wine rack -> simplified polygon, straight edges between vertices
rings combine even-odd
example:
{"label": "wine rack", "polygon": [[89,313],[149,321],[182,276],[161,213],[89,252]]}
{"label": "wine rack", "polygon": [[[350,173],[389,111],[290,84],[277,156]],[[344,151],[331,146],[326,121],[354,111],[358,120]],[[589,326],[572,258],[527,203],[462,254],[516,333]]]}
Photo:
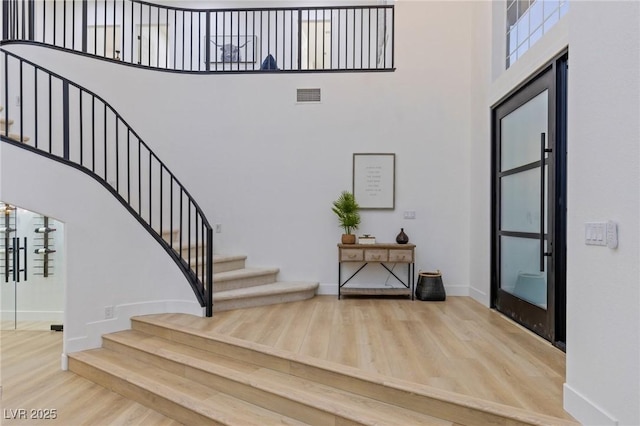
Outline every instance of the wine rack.
{"label": "wine rack", "polygon": [[13,234],[15,231],[15,215],[11,213],[15,211],[15,207],[5,204],[0,204],[0,238],[2,238],[0,252],[0,274],[4,276],[4,281],[8,282],[12,271],[13,261]]}
{"label": "wine rack", "polygon": [[[20,282],[20,272],[24,273],[24,281],[27,281],[27,238],[25,237],[22,244],[19,238],[15,237],[16,227],[15,207],[8,204],[0,203],[0,238],[2,238],[0,252],[0,275],[4,275],[4,281],[9,283],[10,277],[12,281]],[[21,252],[23,259],[21,263]],[[23,264],[22,270],[20,264]]]}
{"label": "wine rack", "polygon": [[52,248],[54,240],[52,233],[56,231],[56,229],[52,227],[50,218],[46,216],[43,216],[36,224],[34,242],[35,247],[34,252],[37,256],[34,260],[36,262],[34,275],[41,275],[45,277],[53,276],[54,268],[52,255],[57,251]]}

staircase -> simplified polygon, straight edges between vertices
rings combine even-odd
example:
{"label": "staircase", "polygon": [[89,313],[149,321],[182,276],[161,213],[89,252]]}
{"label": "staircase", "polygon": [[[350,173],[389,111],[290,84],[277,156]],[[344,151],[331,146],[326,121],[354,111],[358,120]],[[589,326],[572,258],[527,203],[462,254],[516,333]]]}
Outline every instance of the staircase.
{"label": "staircase", "polygon": [[244,308],[303,300],[314,297],[319,284],[318,282],[283,282],[277,281],[278,268],[249,268],[245,267],[246,256],[226,256],[214,255],[214,279],[213,308],[215,313],[235,309]]}
{"label": "staircase", "polygon": [[132,318],[132,329],[103,336],[103,348],[68,355],[70,370],[126,397],[135,400],[185,424],[263,425],[267,424],[370,425],[469,425],[476,424],[519,425],[524,424],[547,425],[575,425],[568,421],[399,380],[217,334],[206,332],[208,319],[181,314],[160,314]]}
{"label": "staircase", "polygon": [[[22,139],[19,134],[10,133],[6,134],[6,132],[11,130],[11,126],[15,123],[13,119],[0,118],[0,135],[5,136],[12,140],[24,143],[26,143],[31,139],[28,137],[23,135]],[[0,112],[4,109],[0,106]]]}
{"label": "staircase", "polygon": [[[213,311],[217,312],[304,300],[314,297],[319,284],[318,282],[285,282],[277,281],[278,268],[258,268],[245,266],[247,256],[241,255],[214,255],[213,294]],[[165,231],[161,234],[165,241],[169,242],[176,251],[181,250],[183,258],[188,258],[189,247],[184,244],[180,244],[179,230]],[[196,250],[195,245],[191,245],[191,254],[197,253],[198,256],[193,255],[190,260],[192,268],[196,269],[196,263],[202,265],[203,249]]]}

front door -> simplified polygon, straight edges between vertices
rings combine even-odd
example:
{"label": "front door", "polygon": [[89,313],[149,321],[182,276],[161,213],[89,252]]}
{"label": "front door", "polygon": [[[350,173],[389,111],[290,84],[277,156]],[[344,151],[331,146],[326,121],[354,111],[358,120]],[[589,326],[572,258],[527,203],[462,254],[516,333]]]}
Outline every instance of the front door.
{"label": "front door", "polygon": [[514,94],[493,109],[494,146],[494,166],[493,191],[494,195],[493,224],[493,305],[497,309],[548,340],[561,345],[564,340],[564,281],[565,188],[566,148],[564,131],[566,87],[561,77],[566,78],[566,62],[566,56],[549,65],[543,72],[532,79]]}

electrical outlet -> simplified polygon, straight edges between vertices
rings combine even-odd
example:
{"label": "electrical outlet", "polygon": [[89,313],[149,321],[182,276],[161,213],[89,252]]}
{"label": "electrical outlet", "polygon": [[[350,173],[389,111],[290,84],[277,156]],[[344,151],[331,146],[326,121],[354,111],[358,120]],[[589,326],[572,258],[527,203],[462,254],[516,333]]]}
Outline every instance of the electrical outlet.
{"label": "electrical outlet", "polygon": [[217,233],[221,233],[222,231],[222,225],[220,224],[215,224],[215,232]]}
{"label": "electrical outlet", "polygon": [[104,313],[105,319],[113,319],[114,317],[114,306],[106,306],[104,309]]}

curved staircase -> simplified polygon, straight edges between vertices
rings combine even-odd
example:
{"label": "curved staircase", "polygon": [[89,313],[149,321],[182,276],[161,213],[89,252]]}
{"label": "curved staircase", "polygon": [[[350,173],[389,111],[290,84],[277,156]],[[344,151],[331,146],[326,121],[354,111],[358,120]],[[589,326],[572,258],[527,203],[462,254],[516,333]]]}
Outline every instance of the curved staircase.
{"label": "curved staircase", "polygon": [[[246,267],[246,255],[213,255],[213,311],[217,312],[304,300],[315,296],[319,283],[302,281],[286,282],[276,280],[280,269],[273,267]],[[174,250],[182,252],[182,258],[187,258],[189,249],[192,253],[203,254],[203,249],[198,246],[181,244],[180,230],[163,231],[163,239],[171,244]],[[190,265],[195,271],[202,263],[202,255],[190,258]]]}
{"label": "curved staircase", "polygon": [[214,255],[214,279],[213,308],[214,312],[222,311],[303,300],[314,297],[319,284],[318,282],[277,282],[278,268],[249,268],[245,267],[246,256],[230,256]]}

